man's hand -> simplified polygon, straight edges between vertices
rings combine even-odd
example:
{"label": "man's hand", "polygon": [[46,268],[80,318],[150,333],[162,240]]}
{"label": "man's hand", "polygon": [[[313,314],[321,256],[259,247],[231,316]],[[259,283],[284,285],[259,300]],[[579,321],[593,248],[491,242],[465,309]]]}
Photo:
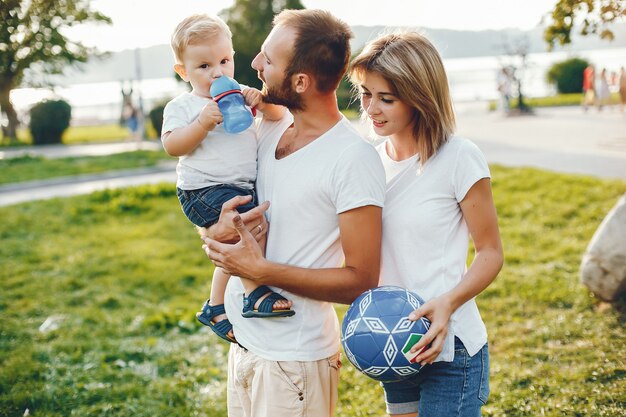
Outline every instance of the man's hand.
{"label": "man's hand", "polygon": [[208,237],[213,240],[224,243],[237,243],[241,237],[234,226],[234,221],[235,217],[239,216],[247,229],[254,237],[257,241],[261,241],[267,233],[268,225],[264,215],[269,207],[270,203],[266,201],[253,209],[245,213],[239,214],[236,208],[241,205],[249,203],[253,197],[250,196],[238,196],[229,200],[223,204],[218,222],[213,225],[208,229],[200,229],[200,233],[202,237]]}
{"label": "man's hand", "polygon": [[244,278],[253,279],[258,278],[262,270],[263,265],[265,261],[261,248],[255,238],[246,227],[242,220],[241,216],[238,215],[233,218],[233,226],[237,233],[239,238],[238,243],[234,244],[221,243],[204,236],[203,239],[204,243],[203,248],[207,255],[217,267],[223,268],[227,273]]}

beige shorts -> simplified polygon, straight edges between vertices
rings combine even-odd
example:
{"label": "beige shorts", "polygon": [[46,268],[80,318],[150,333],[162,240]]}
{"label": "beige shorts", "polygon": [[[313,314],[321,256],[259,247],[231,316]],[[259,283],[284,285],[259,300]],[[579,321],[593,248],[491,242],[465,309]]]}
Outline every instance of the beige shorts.
{"label": "beige shorts", "polygon": [[328,417],[333,415],[337,401],[340,363],[340,352],[326,359],[311,362],[289,361],[270,361],[259,357],[235,344],[231,344],[229,355],[227,399],[228,397],[228,417]]}

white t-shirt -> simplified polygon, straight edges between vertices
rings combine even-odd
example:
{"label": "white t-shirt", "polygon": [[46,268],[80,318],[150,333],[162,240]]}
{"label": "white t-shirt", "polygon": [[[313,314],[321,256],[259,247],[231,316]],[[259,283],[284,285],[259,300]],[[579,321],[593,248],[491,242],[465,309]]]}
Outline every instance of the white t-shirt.
{"label": "white t-shirt", "polygon": [[[490,177],[489,168],[481,151],[469,140],[453,137],[422,167],[416,157],[399,174],[392,169],[395,163],[386,153],[385,142],[376,147],[387,172],[387,191],[383,216],[383,227],[381,273],[381,284],[401,286],[415,292],[426,301],[452,289],[460,282],[465,273],[469,241],[469,232],[459,204],[473,185],[481,179]],[[487,342],[487,332],[473,298],[453,312],[444,348],[437,361],[452,361],[454,356],[454,335],[460,338],[470,355],[474,355]]]}
{"label": "white t-shirt", "polygon": [[[383,207],[385,195],[385,174],[376,150],[359,135],[345,117],[324,134],[304,147],[282,159],[276,161],[275,150],[280,138],[292,122],[292,117],[289,113],[279,122],[262,121],[259,128],[259,167],[257,181],[259,201],[271,201],[267,215],[270,223],[266,253],[267,260],[307,268],[340,268],[344,260],[340,238],[338,214],[356,208],[369,205]],[[253,319],[241,317],[243,289],[240,279],[230,279],[226,293],[226,310],[239,342],[252,352],[269,360],[313,361],[325,358],[339,351],[340,338],[338,320],[332,303],[305,298],[277,288],[273,289],[292,301],[296,315],[287,318]]]}
{"label": "white t-shirt", "polygon": [[[177,187],[186,190],[192,190],[220,184],[230,184],[249,189],[253,187],[256,176],[257,143],[256,138],[256,125],[254,122],[246,131],[236,134],[226,133],[222,124],[217,125],[191,153],[179,157],[177,168]],[[175,129],[187,126],[195,120],[203,108],[211,99],[202,97],[186,92],[176,97],[167,104],[164,110],[163,133],[170,132]]]}

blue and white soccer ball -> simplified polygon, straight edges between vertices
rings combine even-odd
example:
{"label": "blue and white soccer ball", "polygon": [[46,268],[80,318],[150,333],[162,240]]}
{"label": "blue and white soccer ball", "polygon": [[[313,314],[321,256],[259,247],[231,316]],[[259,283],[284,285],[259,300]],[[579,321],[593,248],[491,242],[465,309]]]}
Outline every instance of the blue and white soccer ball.
{"label": "blue and white soccer ball", "polygon": [[410,355],[408,351],[428,330],[430,323],[426,318],[421,318],[417,321],[412,321],[407,318],[409,314],[425,303],[417,294],[403,288],[392,286],[382,286],[366,291],[353,302],[346,313],[342,325],[342,345],[349,360],[359,371],[376,380],[386,382],[398,381],[412,376],[418,373],[422,367],[419,363],[411,363],[404,354]]}

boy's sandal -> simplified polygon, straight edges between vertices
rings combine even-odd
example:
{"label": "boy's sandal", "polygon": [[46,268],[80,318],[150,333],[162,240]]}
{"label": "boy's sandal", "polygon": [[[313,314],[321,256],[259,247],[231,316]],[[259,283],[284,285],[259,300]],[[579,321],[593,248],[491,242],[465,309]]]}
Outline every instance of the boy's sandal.
{"label": "boy's sandal", "polygon": [[209,305],[209,300],[207,300],[203,306],[202,311],[196,313],[196,318],[203,324],[207,326],[221,338],[232,343],[238,343],[235,339],[228,336],[228,332],[232,330],[232,325],[227,318],[218,322],[213,321],[214,317],[225,314],[224,304],[212,306]]}
{"label": "boy's sandal", "polygon": [[[246,318],[262,318],[285,317],[293,316],[295,311],[288,309],[274,309],[274,303],[279,300],[286,300],[286,298],[279,294],[274,292],[268,287],[263,285],[257,288],[248,295],[243,297],[243,309],[242,316]],[[266,294],[271,293],[261,301],[257,309],[254,308],[257,301]]]}

